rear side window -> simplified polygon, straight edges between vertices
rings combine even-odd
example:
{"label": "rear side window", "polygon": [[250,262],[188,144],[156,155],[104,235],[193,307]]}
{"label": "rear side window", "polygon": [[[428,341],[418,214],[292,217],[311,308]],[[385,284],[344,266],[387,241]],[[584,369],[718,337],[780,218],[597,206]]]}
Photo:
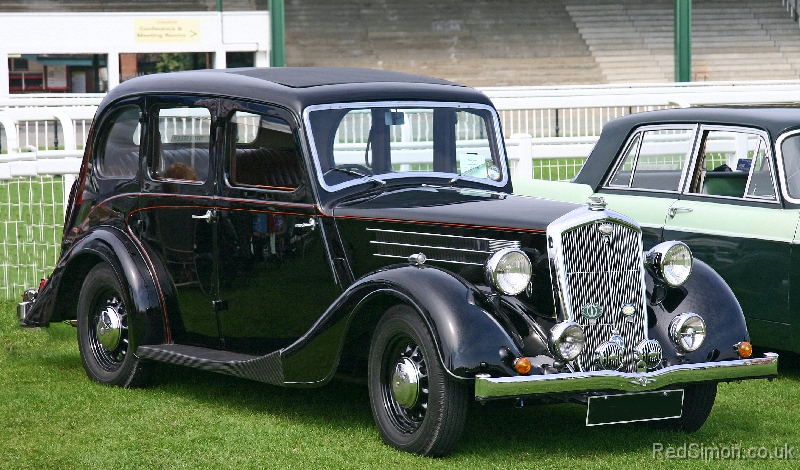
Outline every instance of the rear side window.
{"label": "rear side window", "polygon": [[608,187],[623,188],[631,188],[662,191],[678,191],[680,186],[682,174],[694,142],[694,128],[681,129],[664,128],[647,130],[635,134],[630,140],[615,172],[609,180]]}
{"label": "rear side window", "polygon": [[703,139],[699,148],[696,166],[689,192],[707,195],[765,200],[775,200],[774,181],[767,140],[760,134],[732,129],[713,129],[703,131]]}
{"label": "rear side window", "polygon": [[211,115],[209,109],[202,107],[159,107],[158,112],[158,124],[154,144],[154,154],[153,169],[154,177],[161,179],[192,181],[206,181],[209,173],[209,154],[211,139]]}
{"label": "rear side window", "polygon": [[140,109],[137,105],[123,107],[113,112],[109,120],[109,124],[105,128],[96,158],[96,166],[100,175],[109,178],[132,178],[137,175],[139,164],[139,150],[141,125],[139,125]]}
{"label": "rear side window", "polygon": [[279,118],[242,111],[235,111],[231,117],[230,122],[228,153],[229,157],[228,180],[234,186],[291,191],[300,186],[302,174],[300,158],[290,126],[287,122]]}

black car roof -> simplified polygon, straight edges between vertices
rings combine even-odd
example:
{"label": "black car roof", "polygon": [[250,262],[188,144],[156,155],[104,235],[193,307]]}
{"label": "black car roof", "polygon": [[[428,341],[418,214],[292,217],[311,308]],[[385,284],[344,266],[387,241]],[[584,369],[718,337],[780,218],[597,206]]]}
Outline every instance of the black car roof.
{"label": "black car roof", "polygon": [[109,92],[100,107],[99,111],[112,102],[124,97],[144,93],[168,93],[212,95],[271,102],[299,113],[308,105],[344,102],[390,100],[414,100],[472,102],[492,105],[490,100],[479,91],[444,80],[404,73],[380,70],[351,68],[288,67],[284,68],[249,68],[205,70],[146,75],[124,82]]}
{"label": "black car roof", "polygon": [[591,185],[596,192],[599,188],[630,134],[637,128],[646,125],[673,124],[717,124],[758,128],[768,132],[772,141],[785,131],[794,128],[800,127],[800,107],[725,107],[721,108],[686,108],[637,113],[612,120],[604,125],[600,138],[574,182]]}

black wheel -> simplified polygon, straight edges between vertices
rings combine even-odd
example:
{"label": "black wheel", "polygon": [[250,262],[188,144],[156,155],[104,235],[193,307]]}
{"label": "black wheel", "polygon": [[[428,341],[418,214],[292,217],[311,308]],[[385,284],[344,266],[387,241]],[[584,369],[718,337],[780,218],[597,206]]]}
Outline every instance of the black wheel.
{"label": "black wheel", "polygon": [[684,387],[684,393],[683,412],[681,418],[652,422],[655,428],[677,430],[689,433],[697,432],[704,424],[709,416],[715,401],[717,389],[717,383],[703,383],[699,384],[688,385]]}
{"label": "black wheel", "polygon": [[688,433],[693,433],[700,429],[706,421],[710,414],[715,401],[717,390],[717,383],[703,383],[688,386],[684,388],[684,404],[682,417],[676,420],[677,428]]}
{"label": "black wheel", "polygon": [[77,314],[78,330],[78,343],[84,368],[91,379],[103,384],[127,387],[135,387],[143,385],[147,378],[148,366],[133,355],[128,337],[128,314],[124,292],[113,268],[108,263],[100,263],[91,270],[84,281],[79,297]]}
{"label": "black wheel", "polygon": [[378,323],[371,343],[369,355],[369,390],[373,415],[384,442],[398,449],[426,456],[439,457],[450,452],[460,437],[464,426],[469,400],[469,385],[454,378],[440,364],[433,340],[427,327],[416,311],[405,305],[398,305],[389,309]]}

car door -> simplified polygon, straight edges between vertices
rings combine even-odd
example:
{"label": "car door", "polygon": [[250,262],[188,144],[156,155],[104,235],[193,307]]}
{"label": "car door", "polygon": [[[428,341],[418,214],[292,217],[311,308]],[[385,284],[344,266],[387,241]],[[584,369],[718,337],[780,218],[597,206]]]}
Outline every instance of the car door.
{"label": "car door", "polygon": [[140,237],[158,257],[160,283],[166,302],[169,325],[173,339],[177,343],[216,348],[220,346],[219,331],[215,312],[216,286],[214,259],[215,185],[215,171],[211,163],[214,156],[216,99],[175,96],[150,97],[147,102],[146,159],[140,201],[140,209],[137,214]]}
{"label": "car door", "polygon": [[327,222],[317,209],[301,153],[295,121],[290,113],[278,108],[243,102],[225,102],[221,108],[227,112],[222,119],[225,127],[224,158],[221,162],[217,257],[219,269],[220,328],[226,349],[250,354],[265,354],[289,345],[310,329],[342,291],[332,270],[325,237]]}
{"label": "car door", "polygon": [[664,237],[681,240],[689,245],[695,257],[707,263],[721,275],[732,289],[744,311],[755,344],[766,346],[788,344],[790,339],[788,301],[791,246],[798,220],[798,212],[784,210],[779,201],[769,136],[761,130],[726,126],[702,126],[700,132],[701,141],[692,162],[692,172],[684,192],[670,209],[665,226]]}
{"label": "car door", "polygon": [[637,129],[631,136],[617,160],[616,166],[599,192],[606,199],[609,208],[631,217],[642,226],[644,248],[648,249],[663,240],[663,229],[668,211],[677,199],[686,176],[686,169],[694,146],[697,126],[693,125],[669,125],[667,126],[648,126]]}

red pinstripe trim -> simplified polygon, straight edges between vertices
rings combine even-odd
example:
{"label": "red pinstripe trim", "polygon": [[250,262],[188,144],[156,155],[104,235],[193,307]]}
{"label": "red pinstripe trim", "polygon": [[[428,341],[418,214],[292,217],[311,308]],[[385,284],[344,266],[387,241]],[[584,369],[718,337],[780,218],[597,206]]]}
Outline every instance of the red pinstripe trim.
{"label": "red pinstripe trim", "polygon": [[514,228],[491,226],[487,226],[468,224],[448,223],[444,222],[422,221],[409,220],[385,218],[379,218],[352,216],[335,216],[334,219],[345,219],[371,221],[399,223],[406,223],[422,225],[428,225],[479,229],[483,229],[501,231],[506,231],[530,233],[546,233],[545,230],[534,229]]}

